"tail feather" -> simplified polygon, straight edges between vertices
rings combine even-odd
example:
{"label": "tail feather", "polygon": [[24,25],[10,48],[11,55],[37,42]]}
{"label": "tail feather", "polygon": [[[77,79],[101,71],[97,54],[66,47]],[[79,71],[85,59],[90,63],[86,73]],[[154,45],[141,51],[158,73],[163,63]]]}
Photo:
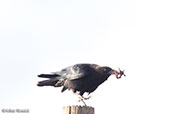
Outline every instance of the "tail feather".
{"label": "tail feather", "polygon": [[38,77],[45,78],[50,78],[59,77],[61,75],[55,74],[42,74],[38,75]]}
{"label": "tail feather", "polygon": [[46,80],[38,82],[37,86],[55,86],[55,84],[59,81],[57,80]]}

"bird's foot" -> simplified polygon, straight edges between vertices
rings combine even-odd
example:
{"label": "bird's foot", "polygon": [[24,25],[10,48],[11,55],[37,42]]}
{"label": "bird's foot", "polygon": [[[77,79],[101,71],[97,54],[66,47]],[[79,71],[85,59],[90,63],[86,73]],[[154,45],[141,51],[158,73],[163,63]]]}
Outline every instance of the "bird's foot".
{"label": "bird's foot", "polygon": [[79,98],[78,102],[81,102],[82,101],[85,106],[87,106],[84,100],[87,100],[91,98],[91,96],[85,97],[84,97],[80,95],[79,94]]}
{"label": "bird's foot", "polygon": [[80,96],[79,97],[79,101],[83,100],[87,100],[91,98],[91,96],[86,97]]}
{"label": "bird's foot", "polygon": [[84,100],[85,100],[84,97],[80,96],[79,97],[78,103],[79,102],[81,102],[82,101],[85,106],[87,106]]}
{"label": "bird's foot", "polygon": [[91,98],[91,96],[86,96],[88,97],[83,97],[85,101],[86,100],[87,100]]}

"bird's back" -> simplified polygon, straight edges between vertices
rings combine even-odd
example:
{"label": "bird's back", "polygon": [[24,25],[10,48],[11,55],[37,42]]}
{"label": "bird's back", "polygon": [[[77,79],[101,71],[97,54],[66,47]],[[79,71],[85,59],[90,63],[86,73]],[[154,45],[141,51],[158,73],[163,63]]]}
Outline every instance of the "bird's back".
{"label": "bird's back", "polygon": [[84,75],[79,78],[72,80],[66,80],[65,86],[69,89],[73,89],[75,91],[79,91],[81,95],[85,93],[83,92],[87,92],[89,93],[93,92],[96,88],[108,78],[109,77],[104,75],[99,71],[97,70],[101,68],[101,67],[97,65],[93,64],[77,64],[77,67],[79,67],[81,71],[79,72],[85,72],[83,73]]}

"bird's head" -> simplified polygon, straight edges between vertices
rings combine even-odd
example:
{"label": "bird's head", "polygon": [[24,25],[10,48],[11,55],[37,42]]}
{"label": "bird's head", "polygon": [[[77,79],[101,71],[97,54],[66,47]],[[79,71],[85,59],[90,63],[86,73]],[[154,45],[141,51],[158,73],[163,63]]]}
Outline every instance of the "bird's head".
{"label": "bird's head", "polygon": [[122,75],[126,76],[124,73],[124,69],[122,72],[122,69],[121,71],[119,67],[119,72],[115,70],[112,69],[110,72],[111,75],[114,74],[118,80],[119,79],[123,76]]}

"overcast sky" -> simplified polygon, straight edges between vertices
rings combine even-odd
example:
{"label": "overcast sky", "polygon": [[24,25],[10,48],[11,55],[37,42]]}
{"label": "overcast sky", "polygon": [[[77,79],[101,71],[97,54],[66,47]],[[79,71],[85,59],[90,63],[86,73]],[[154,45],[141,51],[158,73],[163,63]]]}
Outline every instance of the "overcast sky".
{"label": "overcast sky", "polygon": [[37,75],[41,73],[48,73],[60,70],[68,66],[78,63],[92,63],[104,66],[109,66],[117,70],[119,67],[125,70],[127,77],[117,80],[113,75],[93,93],[91,99],[85,102],[90,106],[95,107],[96,114],[146,114],[170,114],[171,98],[171,75],[170,71],[171,65],[171,8],[171,4],[169,0],[145,0],[141,1],[131,0],[70,0],[0,0],[0,71],[0,110],[5,109],[29,109],[29,114],[62,114],[62,107],[70,105],[83,105],[78,102],[78,97],[69,90],[61,94],[61,88],[45,87],[41,88],[36,86],[38,80]]}

